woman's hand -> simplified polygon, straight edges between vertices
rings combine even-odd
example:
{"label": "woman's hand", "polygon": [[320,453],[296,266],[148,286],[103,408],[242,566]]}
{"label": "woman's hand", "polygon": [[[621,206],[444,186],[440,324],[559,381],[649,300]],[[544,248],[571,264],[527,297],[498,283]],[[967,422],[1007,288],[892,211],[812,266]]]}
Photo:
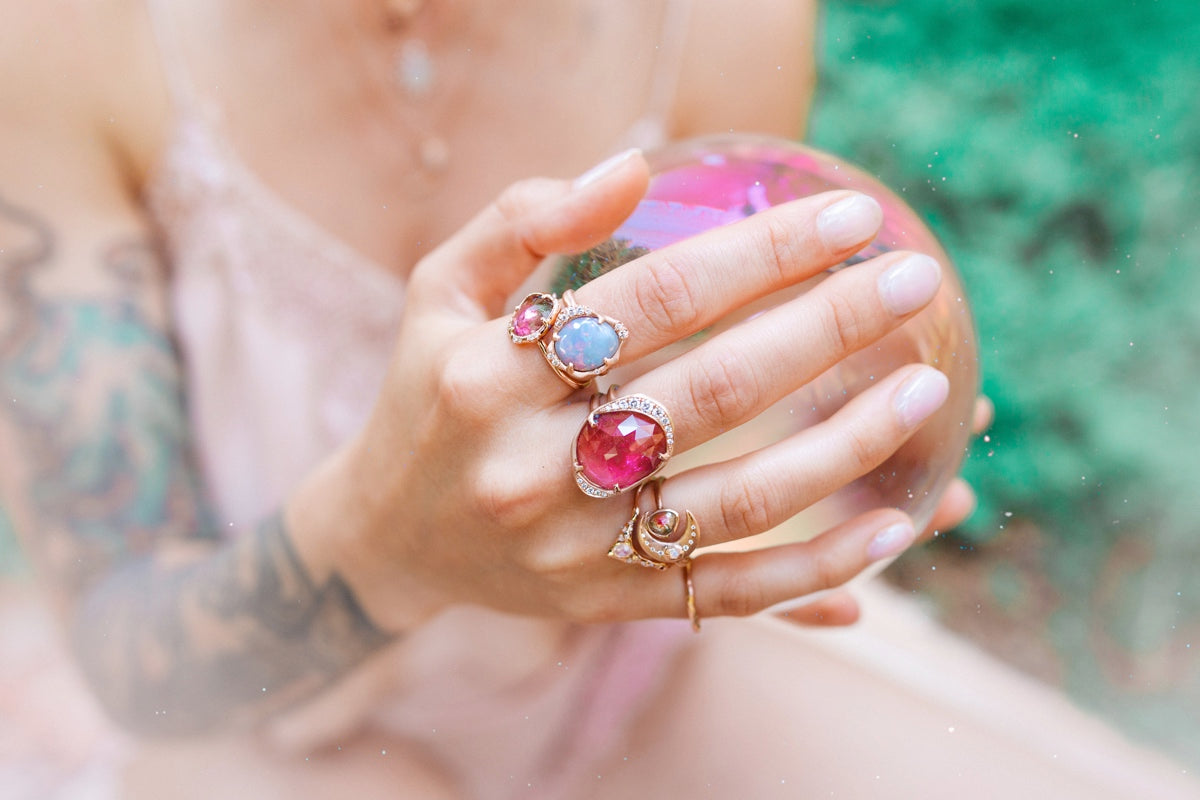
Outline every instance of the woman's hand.
{"label": "woman's hand", "polygon": [[[572,477],[571,444],[587,413],[589,391],[574,391],[555,376],[534,347],[512,345],[506,333],[510,297],[547,254],[580,251],[603,241],[635,207],[648,181],[646,162],[634,152],[607,163],[573,184],[539,179],[517,184],[417,267],[411,278],[406,314],[393,364],[375,411],[360,435],[319,478],[335,492],[302,493],[288,511],[292,528],[321,525],[336,535],[298,537],[302,547],[321,548],[356,593],[369,615],[386,630],[402,630],[452,603],[470,602],[518,613],[597,621],[684,614],[679,575],[629,567],[604,556],[633,509],[629,493],[598,501],[579,492]],[[928,257],[896,252],[838,271],[819,286],[632,380],[621,394],[647,394],[670,409],[678,453],[750,419],[842,358],[891,331],[926,305],[939,288],[939,267]],[[706,327],[751,300],[813,276],[840,262],[874,237],[882,216],[874,200],[849,192],[831,192],[784,205],[645,256],[577,290],[578,302],[623,322],[631,334],[621,349],[625,365]],[[663,489],[668,505],[695,513],[704,545],[730,541],[766,531],[885,460],[947,397],[947,380],[931,366],[908,365],[888,376],[823,423],[743,457],[675,474]],[[812,541],[748,552],[702,554],[693,562],[697,601],[703,615],[750,614],[786,599],[839,585],[874,561],[895,555],[916,538],[910,519],[897,510],[878,510],[848,520]],[[304,502],[315,495],[338,502]]]}

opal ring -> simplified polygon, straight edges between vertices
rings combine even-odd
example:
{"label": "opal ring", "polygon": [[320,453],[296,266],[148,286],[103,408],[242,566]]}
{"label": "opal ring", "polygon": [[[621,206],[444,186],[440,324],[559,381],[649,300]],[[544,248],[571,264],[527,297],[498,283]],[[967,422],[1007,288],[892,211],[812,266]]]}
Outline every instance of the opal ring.
{"label": "opal ring", "polygon": [[577,304],[572,291],[567,290],[560,301],[554,294],[531,293],[516,307],[509,323],[509,334],[512,341],[518,344],[537,342],[546,360],[558,376],[571,387],[580,388],[608,372],[618,359],[621,346],[629,333],[621,322]]}
{"label": "opal ring", "polygon": [[617,362],[622,343],[629,335],[622,323],[576,303],[573,292],[569,290],[563,293],[564,306],[555,319],[547,337],[538,341],[548,363],[567,384],[577,388],[587,385],[594,378],[603,375]]}
{"label": "opal ring", "polygon": [[[608,553],[609,557],[627,563],[660,569],[689,561],[698,541],[698,527],[693,514],[685,509],[683,514],[664,506],[662,499],[663,478],[657,478],[641,486],[635,495],[633,513]],[[650,489],[653,499],[653,509],[647,512],[641,510],[641,496],[646,489]]]}
{"label": "opal ring", "polygon": [[666,464],[673,452],[674,430],[666,407],[641,393],[617,398],[617,387],[613,385],[606,394],[593,396],[589,413],[573,442],[572,455],[576,483],[580,490],[591,497],[606,498],[637,487],[658,473]]}

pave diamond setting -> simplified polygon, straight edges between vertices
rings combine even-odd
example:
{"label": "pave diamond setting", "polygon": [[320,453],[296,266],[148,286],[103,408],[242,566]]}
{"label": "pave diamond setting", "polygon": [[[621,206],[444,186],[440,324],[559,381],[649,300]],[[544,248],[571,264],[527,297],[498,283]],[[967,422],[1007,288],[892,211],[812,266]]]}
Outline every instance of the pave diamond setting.
{"label": "pave diamond setting", "polygon": [[511,340],[518,344],[531,343],[541,339],[556,319],[561,303],[555,295],[543,293],[530,293],[515,309],[509,323],[508,329]]}
{"label": "pave diamond setting", "polygon": [[615,319],[600,314],[584,306],[569,304],[558,313],[547,337],[540,342],[544,356],[557,373],[570,383],[579,387],[606,373],[619,361],[621,346],[630,334],[622,323]]}
{"label": "pave diamond setting", "polygon": [[603,499],[635,488],[659,472],[673,453],[674,429],[665,407],[645,395],[633,395],[602,404],[588,415],[574,442],[572,454],[577,485],[587,495]]}

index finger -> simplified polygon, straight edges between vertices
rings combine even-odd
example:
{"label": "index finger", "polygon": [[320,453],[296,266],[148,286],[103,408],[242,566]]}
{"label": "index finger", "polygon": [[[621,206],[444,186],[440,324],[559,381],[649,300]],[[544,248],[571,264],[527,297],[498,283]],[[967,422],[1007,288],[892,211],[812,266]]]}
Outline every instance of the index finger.
{"label": "index finger", "polygon": [[735,309],[755,299],[803,281],[845,260],[875,237],[882,222],[882,210],[873,197],[845,190],[823,193],[770,208],[738,222],[711,230],[648,254],[579,288],[576,293],[579,302],[623,323],[631,334],[622,351],[624,359],[638,358],[711,325]]}
{"label": "index finger", "polygon": [[454,235],[423,259],[410,278],[410,302],[416,293],[417,306],[426,288],[432,297],[444,297],[448,293],[464,294],[491,318],[505,312],[509,297],[548,254],[586,250],[607,238],[634,209],[645,192],[649,170],[638,149],[623,151],[573,181],[533,178],[514,183]]}

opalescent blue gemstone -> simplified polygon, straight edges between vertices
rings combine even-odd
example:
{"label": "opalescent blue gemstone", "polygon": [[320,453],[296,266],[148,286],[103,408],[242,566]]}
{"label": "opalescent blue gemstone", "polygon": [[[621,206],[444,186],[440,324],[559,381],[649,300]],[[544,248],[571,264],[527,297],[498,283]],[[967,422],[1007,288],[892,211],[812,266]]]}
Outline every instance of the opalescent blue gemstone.
{"label": "opalescent blue gemstone", "polygon": [[557,341],[554,346],[557,355],[566,364],[581,372],[591,371],[603,366],[605,359],[612,357],[618,350],[620,343],[619,337],[612,325],[591,317],[578,317],[567,322],[559,332]]}

